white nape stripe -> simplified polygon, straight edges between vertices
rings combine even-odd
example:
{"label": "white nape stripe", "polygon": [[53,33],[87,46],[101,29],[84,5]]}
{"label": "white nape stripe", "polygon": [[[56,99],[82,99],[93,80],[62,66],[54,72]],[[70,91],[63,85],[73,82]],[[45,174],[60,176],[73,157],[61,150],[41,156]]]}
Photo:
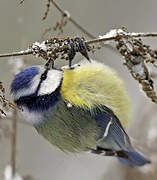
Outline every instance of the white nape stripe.
{"label": "white nape stripe", "polygon": [[59,86],[61,82],[62,76],[63,78],[63,72],[59,70],[51,69],[53,70],[49,70],[47,76],[47,77],[41,84],[41,86],[39,90],[38,95],[42,95],[49,94],[55,91]]}

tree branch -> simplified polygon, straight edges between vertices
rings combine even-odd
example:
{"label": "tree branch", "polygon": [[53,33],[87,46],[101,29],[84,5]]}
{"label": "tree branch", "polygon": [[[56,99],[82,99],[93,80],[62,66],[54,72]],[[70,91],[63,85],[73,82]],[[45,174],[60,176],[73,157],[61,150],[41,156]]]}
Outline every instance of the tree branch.
{"label": "tree branch", "polygon": [[[85,41],[86,46],[93,44],[99,43],[104,42],[102,43],[107,43],[112,41],[116,41],[119,36],[121,36],[123,38],[130,37],[134,38],[145,37],[157,37],[157,32],[152,32],[142,33],[144,32],[134,33],[134,32],[132,33],[124,31],[121,29],[113,29],[104,35],[94,39]],[[34,53],[34,51],[31,46],[30,48],[17,52],[8,53],[4,54],[0,54],[0,58],[2,57],[19,56],[25,55],[29,55]],[[57,52],[61,52],[62,51],[67,50],[68,46],[66,45],[62,46],[64,47],[58,47],[60,46],[55,47],[55,51]],[[62,41],[69,39],[70,38],[61,39],[57,38],[53,38],[54,40],[59,41],[61,40]],[[42,43],[38,43],[38,45],[41,44],[45,43],[46,41],[43,41]],[[47,40],[48,43],[50,41],[48,40]],[[51,49],[52,51],[54,50],[52,49]],[[52,39],[51,40],[52,42]]]}
{"label": "tree branch", "polygon": [[[127,31],[124,29],[114,29],[102,36],[99,36],[99,38],[91,40],[85,41],[86,46],[88,51],[95,51],[95,49],[99,49],[102,44],[102,42],[109,42],[114,41],[116,45],[116,47],[119,52],[123,57],[125,59],[124,64],[125,65],[126,65],[134,79],[138,81],[142,86],[142,88],[145,93],[153,102],[157,103],[157,97],[156,93],[154,89],[154,83],[150,73],[147,67],[146,63],[150,63],[154,65],[156,67],[155,62],[157,62],[157,50],[153,50],[147,45],[143,44],[142,40],[136,38],[147,37],[157,37],[157,33],[131,33]],[[37,57],[41,57],[46,60],[55,60],[58,58],[66,60],[68,59],[67,55],[67,51],[70,47],[68,45],[71,41],[75,43],[76,42],[76,38],[71,38],[67,37],[69,38],[54,38],[41,42],[36,42],[31,45],[27,50],[23,51],[6,54],[0,54],[0,57],[4,57],[24,55],[32,54],[36,56]],[[94,44],[99,44],[99,48],[94,46]]]}
{"label": "tree branch", "polygon": [[12,177],[14,177],[16,172],[16,144],[17,130],[17,110],[15,109],[13,113],[12,127],[11,144],[11,158],[10,162],[12,169]]}
{"label": "tree branch", "polygon": [[67,17],[71,23],[75,26],[81,31],[89,37],[89,38],[93,39],[97,38],[94,36],[90,33],[78,23],[77,22],[77,21],[73,19],[68,11],[65,11],[62,9],[61,8],[54,0],[50,0],[51,2],[62,15],[63,17]]}
{"label": "tree branch", "polygon": [[0,54],[0,58],[5,57],[10,57],[17,56],[28,55],[33,54],[33,51],[32,50],[28,48],[27,50],[23,50],[18,52],[14,52],[10,53]]}

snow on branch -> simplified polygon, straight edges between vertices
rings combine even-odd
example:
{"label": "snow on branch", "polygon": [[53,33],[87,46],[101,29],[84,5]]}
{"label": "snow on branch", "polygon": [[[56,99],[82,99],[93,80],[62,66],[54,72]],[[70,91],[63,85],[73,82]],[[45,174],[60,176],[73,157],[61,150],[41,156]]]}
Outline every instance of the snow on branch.
{"label": "snow on branch", "polygon": [[[36,42],[31,45],[28,49],[17,52],[8,53],[4,54],[0,54],[0,58],[3,57],[17,56],[26,55],[31,55],[29,54],[37,55],[42,57],[41,53],[44,51],[47,53],[47,57],[50,52],[50,54],[55,53],[59,53],[64,51],[68,49],[68,45],[67,45],[70,40],[74,40],[76,38],[55,38],[57,37],[41,42]],[[90,40],[85,41],[86,46],[87,46],[89,51],[93,48],[88,45],[97,44],[98,42],[101,46],[101,42],[106,43],[108,43],[112,41],[117,41],[121,38],[126,38],[133,37],[131,38],[149,37],[157,37],[157,32],[151,33],[145,33],[139,32],[141,33],[134,33],[136,32],[131,33],[121,29],[112,29],[107,33],[103,35],[100,35],[99,38],[97,38]]]}
{"label": "snow on branch", "polygon": [[[126,65],[134,79],[138,81],[142,86],[142,88],[145,93],[153,102],[157,103],[157,97],[156,93],[154,89],[154,83],[147,66],[148,63],[151,63],[154,67],[157,60],[157,50],[153,50],[150,46],[144,44],[140,38],[149,37],[157,37],[157,33],[145,33],[141,32],[137,33],[133,32],[132,33],[123,28],[124,29],[112,29],[107,33],[95,39],[84,41],[88,51],[94,51],[102,47],[104,43],[113,42],[115,43],[115,47],[122,56],[124,60],[124,65]],[[67,52],[68,50],[68,45],[71,41],[75,43],[76,37],[72,38],[66,37],[68,38],[55,38],[57,37],[41,42],[36,42],[31,45],[28,49],[23,51],[4,54],[0,54],[0,57],[18,56],[31,54],[37,57],[41,57],[46,60],[51,60],[55,61],[58,58],[65,60],[68,60]],[[99,48],[94,45],[99,44]]]}

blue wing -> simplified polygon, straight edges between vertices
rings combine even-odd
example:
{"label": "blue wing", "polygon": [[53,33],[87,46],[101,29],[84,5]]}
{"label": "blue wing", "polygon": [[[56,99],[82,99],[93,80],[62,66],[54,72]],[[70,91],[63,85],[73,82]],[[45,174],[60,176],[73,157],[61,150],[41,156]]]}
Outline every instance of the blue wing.
{"label": "blue wing", "polygon": [[115,156],[124,164],[128,166],[134,167],[135,166],[142,166],[148,163],[150,163],[151,162],[134,150],[134,149],[131,144],[129,137],[126,133],[121,124],[119,120],[115,115],[109,108],[105,107],[104,107],[100,110],[96,110],[93,116],[101,130],[101,135],[97,142],[98,144],[97,149],[92,151],[93,153],[100,154],[107,156]]}
{"label": "blue wing", "polygon": [[108,149],[112,149],[117,151],[120,150],[131,150],[133,149],[131,145],[131,143],[128,136],[122,126],[119,120],[109,108],[105,107],[104,107],[99,110],[93,111],[95,112],[93,115],[97,123],[101,130],[101,135],[99,139],[98,140],[98,145],[101,147]]}

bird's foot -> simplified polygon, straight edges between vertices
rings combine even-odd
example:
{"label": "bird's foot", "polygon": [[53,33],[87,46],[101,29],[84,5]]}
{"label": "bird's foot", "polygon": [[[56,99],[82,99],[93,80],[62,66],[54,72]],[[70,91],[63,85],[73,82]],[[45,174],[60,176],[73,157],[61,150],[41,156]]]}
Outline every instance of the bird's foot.
{"label": "bird's foot", "polygon": [[70,69],[72,65],[72,60],[73,60],[76,54],[76,52],[80,52],[89,62],[90,60],[90,59],[87,52],[87,49],[84,39],[82,39],[78,37],[77,36],[74,40],[70,40],[68,45],[68,49],[67,51],[69,59],[69,65]]}

